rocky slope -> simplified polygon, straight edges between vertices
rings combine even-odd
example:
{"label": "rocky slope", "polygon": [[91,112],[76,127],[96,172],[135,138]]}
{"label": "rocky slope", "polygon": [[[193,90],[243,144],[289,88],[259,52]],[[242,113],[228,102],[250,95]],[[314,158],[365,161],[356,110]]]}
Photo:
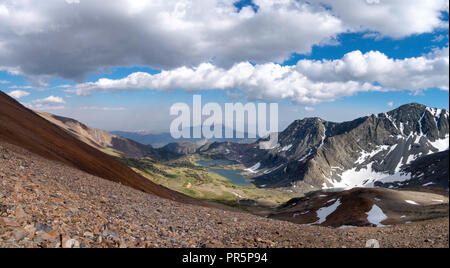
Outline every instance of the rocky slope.
{"label": "rocky slope", "polygon": [[165,151],[156,149],[149,145],[144,145],[129,139],[116,135],[111,134],[105,131],[89,127],[78,121],[73,119],[59,116],[47,113],[35,112],[45,119],[65,130],[78,139],[100,150],[107,148],[118,151],[130,157],[137,158],[150,157],[156,160],[166,160],[168,155]]}
{"label": "rocky slope", "polygon": [[269,217],[289,221],[301,224],[311,224],[341,228],[347,228],[351,226],[368,226],[381,227],[389,225],[406,224],[417,221],[448,217],[448,197],[437,194],[421,192],[399,191],[380,188],[356,188],[351,190],[340,192],[321,192],[313,194],[303,198],[295,199],[290,201]]}
{"label": "rocky slope", "polygon": [[203,152],[221,155],[227,158],[239,161],[246,165],[251,176],[260,187],[290,187],[294,190],[301,192],[307,192],[316,189],[335,187],[349,188],[373,185],[377,181],[387,177],[397,176],[402,181],[406,180],[401,173],[401,168],[420,157],[446,150],[449,146],[449,111],[431,108],[418,104],[409,104],[389,112],[360,118],[353,121],[340,123],[328,122],[318,118],[310,118],[296,121],[285,130],[279,134],[279,146],[270,150],[260,150],[258,143],[247,145],[225,143],[209,145]]}
{"label": "rocky slope", "polygon": [[0,248],[33,247],[185,247],[296,247],[364,247],[369,239],[377,239],[382,247],[436,247],[449,248],[449,218],[384,228],[333,229],[315,226],[306,226],[239,213],[183,204],[160,198],[129,187],[96,177],[56,161],[48,160],[17,147],[0,141]]}
{"label": "rocky slope", "polygon": [[81,141],[69,134],[64,130],[53,124],[47,121],[2,92],[0,92],[0,141],[14,144],[48,159],[55,160],[102,178],[129,186],[142,191],[182,202],[200,203],[198,201],[150,182],[149,180],[137,174],[125,165],[118,162],[109,156]]}

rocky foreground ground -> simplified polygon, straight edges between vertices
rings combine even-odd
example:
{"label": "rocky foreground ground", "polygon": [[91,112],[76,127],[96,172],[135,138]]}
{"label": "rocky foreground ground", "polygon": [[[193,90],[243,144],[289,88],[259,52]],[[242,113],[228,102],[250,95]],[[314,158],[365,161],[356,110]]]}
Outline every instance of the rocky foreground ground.
{"label": "rocky foreground ground", "polygon": [[384,228],[333,229],[313,226],[303,226],[241,213],[181,204],[156,197],[90,175],[59,163],[46,160],[14,146],[0,142],[0,248],[9,247],[143,247],[151,248],[162,247],[335,247],[364,247],[369,239],[377,239],[382,247],[449,247],[449,218]]}

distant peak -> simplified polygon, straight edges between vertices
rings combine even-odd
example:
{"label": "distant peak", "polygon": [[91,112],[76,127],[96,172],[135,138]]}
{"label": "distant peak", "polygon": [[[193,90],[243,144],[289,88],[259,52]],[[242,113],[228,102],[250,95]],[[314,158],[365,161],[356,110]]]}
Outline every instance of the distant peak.
{"label": "distant peak", "polygon": [[430,107],[428,107],[422,104],[416,103],[410,103],[401,106],[388,112],[389,114],[399,112],[421,112]]}
{"label": "distant peak", "polygon": [[425,108],[428,106],[422,105],[424,104],[414,103],[408,103],[410,104],[406,104],[399,107],[400,108]]}
{"label": "distant peak", "polygon": [[433,114],[434,113],[439,112],[437,113],[445,112],[443,113],[448,113],[448,110],[444,108],[432,107],[421,104],[415,103],[410,103],[412,104],[407,104],[402,106],[395,110],[393,110],[393,112],[398,111],[417,111],[422,112],[426,110]]}
{"label": "distant peak", "polygon": [[306,118],[298,120],[295,121],[300,123],[301,122],[325,122],[327,121],[323,119],[318,117],[306,117]]}

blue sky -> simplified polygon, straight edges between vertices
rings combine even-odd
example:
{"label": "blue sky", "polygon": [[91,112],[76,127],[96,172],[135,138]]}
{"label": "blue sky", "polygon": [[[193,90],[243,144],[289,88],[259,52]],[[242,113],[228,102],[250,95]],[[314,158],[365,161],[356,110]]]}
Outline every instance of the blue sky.
{"label": "blue sky", "polygon": [[[295,119],[317,116],[332,121],[344,121],[369,114],[387,111],[406,103],[416,102],[435,107],[448,109],[448,54],[449,32],[447,27],[431,22],[411,27],[407,25],[391,31],[379,24],[363,20],[355,22],[352,14],[342,13],[340,5],[324,9],[314,6],[306,8],[293,5],[281,7],[246,0],[235,4],[236,10],[220,6],[229,17],[225,18],[227,23],[237,21],[239,27],[221,34],[228,35],[229,45],[219,40],[215,30],[205,26],[201,30],[192,28],[186,37],[174,36],[181,39],[172,42],[183,44],[166,49],[167,43],[159,47],[150,42],[147,50],[139,45],[139,41],[122,50],[96,43],[82,45],[82,49],[75,47],[59,47],[49,52],[36,49],[36,53],[49,53],[48,58],[37,58],[31,66],[21,55],[7,55],[2,57],[2,42],[0,42],[0,89],[7,93],[18,91],[26,94],[16,95],[19,101],[35,109],[75,118],[91,126],[108,130],[148,130],[156,132],[167,132],[170,122],[169,107],[178,102],[192,103],[192,94],[201,94],[204,102],[215,102],[219,103],[256,101],[275,102],[280,103],[280,128],[284,128]],[[236,70],[251,70],[252,74],[249,78],[260,77],[255,83],[236,82],[227,87],[206,79],[210,71],[214,75],[216,71],[235,79]],[[319,36],[300,25],[303,21],[295,19],[316,15],[323,21],[322,14],[331,15],[330,22],[343,29],[325,29]],[[264,21],[263,13],[278,14],[281,25],[304,32],[305,40],[292,38],[290,33],[267,26]],[[300,62],[307,64],[318,61],[323,68],[337,68],[342,60],[349,71],[337,71],[335,76],[329,75],[325,69],[315,72],[308,69],[294,67]],[[390,77],[373,66],[380,58],[384,64],[396,64],[405,69],[397,75],[404,81],[395,81],[395,73]],[[448,6],[440,9],[431,5],[429,10],[420,6],[425,15],[434,14],[438,21],[448,24]],[[411,58],[419,58],[426,64],[432,67],[433,71],[414,70],[409,73],[410,67]],[[362,75],[355,74],[353,65],[366,58],[370,69]],[[262,79],[266,74],[276,76],[279,72],[284,72],[281,77],[289,76],[290,83],[295,84],[291,89],[289,83],[278,83],[280,78]],[[117,24],[125,31],[132,20],[119,21],[118,10],[111,10],[108,17],[117,16]],[[79,54],[69,56],[75,63],[57,60],[78,50],[86,60],[78,61]],[[23,33],[10,42],[21,48],[28,33]],[[150,41],[159,36],[152,32],[138,32],[138,36],[148,37]],[[166,37],[171,34],[172,24],[156,33]],[[73,8],[79,8],[81,14],[90,7],[83,1]],[[73,30],[85,35],[86,28],[74,23]],[[255,27],[254,32],[267,33],[267,37],[251,36],[250,27]],[[206,40],[190,40],[189,33],[196,37],[200,31]],[[202,64],[210,64],[205,73],[196,74]],[[102,78],[115,83],[111,88],[100,83]],[[168,72],[170,83],[158,76],[163,71]],[[147,7],[144,11],[163,15],[162,11]],[[237,64],[252,63],[254,70],[250,67],[234,68]],[[46,6],[32,9],[38,13],[46,14]],[[125,35],[117,42],[131,43],[129,35]],[[212,48],[205,48],[200,43],[211,43],[220,42]],[[6,49],[11,35],[3,36],[0,30],[0,40],[6,40]],[[139,78],[131,87],[129,77],[134,74]],[[179,24],[190,26],[185,20],[187,8]],[[358,83],[356,87],[346,92],[345,88],[354,82]],[[205,14],[199,23],[207,23],[210,14]],[[189,82],[178,81],[182,70],[183,77],[188,77]],[[120,0],[121,4],[130,8],[130,1]],[[168,1],[170,10],[176,5],[177,1]],[[11,24],[8,29],[14,32],[18,26]],[[239,14],[248,14],[245,18],[234,18]],[[54,68],[50,66],[49,59],[55,59]],[[101,58],[110,52],[113,58]],[[62,5],[61,10],[66,11],[69,5]],[[403,14],[386,14],[400,18]],[[24,46],[24,53],[29,53],[30,48]],[[329,5],[327,1],[311,1]],[[289,19],[285,10],[292,12]],[[404,15],[405,25],[409,18]],[[377,55],[368,55],[375,50]],[[292,69],[283,71],[284,66]],[[250,23],[254,17],[257,23]],[[23,4],[20,8],[30,8]],[[200,77],[206,81],[197,81]],[[61,18],[55,17],[56,23]],[[360,12],[371,12],[365,9]]]}

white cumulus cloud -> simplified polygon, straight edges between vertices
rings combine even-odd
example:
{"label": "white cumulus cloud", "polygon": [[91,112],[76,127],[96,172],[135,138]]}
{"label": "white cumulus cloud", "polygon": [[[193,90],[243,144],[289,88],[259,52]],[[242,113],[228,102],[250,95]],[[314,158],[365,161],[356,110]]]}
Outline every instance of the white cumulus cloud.
{"label": "white cumulus cloud", "polygon": [[427,55],[399,60],[389,58],[381,52],[373,51],[363,54],[359,50],[346,54],[342,59],[330,61],[326,60],[317,61],[303,60],[298,62],[297,67],[297,71],[305,75],[314,82],[338,82],[355,81],[381,84],[387,90],[411,90],[416,91],[431,88],[439,88],[444,90],[448,90],[449,80],[449,48],[447,47],[442,49],[438,49]]}
{"label": "white cumulus cloud", "polygon": [[338,0],[253,0],[258,7],[257,11],[248,6],[239,11],[234,5],[235,0],[91,0],[87,1],[71,0],[52,0],[40,1],[18,0],[0,0],[0,69],[22,74],[30,81],[36,84],[44,84],[56,77],[80,81],[88,74],[104,68],[119,66],[147,66],[158,69],[173,69],[185,66],[192,68],[206,62],[212,62],[220,68],[229,68],[241,62],[251,62],[262,64],[269,62],[280,63],[295,53],[305,54],[310,52],[313,46],[329,44],[341,33],[367,31],[390,37],[400,38],[416,34],[429,33],[439,28],[449,27],[441,18],[441,12],[448,12],[448,0],[425,1],[421,0]]}
{"label": "white cumulus cloud", "polygon": [[239,63],[228,69],[218,67],[210,63],[200,65],[194,68],[183,67],[161,72],[154,75],[142,72],[134,73],[122,79],[101,79],[96,82],[80,83],[70,90],[79,95],[88,95],[98,92],[111,92],[149,90],[171,91],[181,89],[191,92],[203,90],[239,90],[245,93],[248,99],[255,100],[277,101],[287,99],[299,104],[315,104],[334,100],[344,96],[352,96],[358,92],[377,91],[400,91],[404,90],[417,91],[432,88],[439,88],[443,90],[448,90],[449,80],[449,49],[445,48],[424,56],[399,60],[389,58],[382,53],[373,51],[364,54],[359,51],[355,51],[347,54],[341,59],[332,61],[324,60],[320,61],[302,60],[293,66],[283,66],[273,63],[254,65],[247,62]]}
{"label": "white cumulus cloud", "polygon": [[398,38],[402,38],[409,35],[427,33],[431,32],[437,28],[448,28],[448,22],[442,21],[442,12],[448,12],[449,7],[448,0],[431,0],[429,1],[419,0],[340,0],[312,0],[312,2],[318,5],[325,4],[331,7],[331,13],[339,17],[346,26],[353,31],[364,30],[376,32],[383,36]]}
{"label": "white cumulus cloud", "polygon": [[59,97],[55,97],[53,95],[43,99],[34,100],[33,103],[42,104],[64,104],[66,103],[63,98]]}
{"label": "white cumulus cloud", "polygon": [[30,95],[30,93],[25,91],[19,90],[14,90],[16,91],[9,92],[8,95],[16,99],[19,99]]}
{"label": "white cumulus cloud", "polygon": [[39,99],[35,100],[30,103],[23,103],[24,105],[30,109],[35,110],[42,111],[46,111],[61,110],[65,109],[65,105],[66,103],[64,99],[63,98],[51,95],[52,96],[46,97],[48,98]]}

